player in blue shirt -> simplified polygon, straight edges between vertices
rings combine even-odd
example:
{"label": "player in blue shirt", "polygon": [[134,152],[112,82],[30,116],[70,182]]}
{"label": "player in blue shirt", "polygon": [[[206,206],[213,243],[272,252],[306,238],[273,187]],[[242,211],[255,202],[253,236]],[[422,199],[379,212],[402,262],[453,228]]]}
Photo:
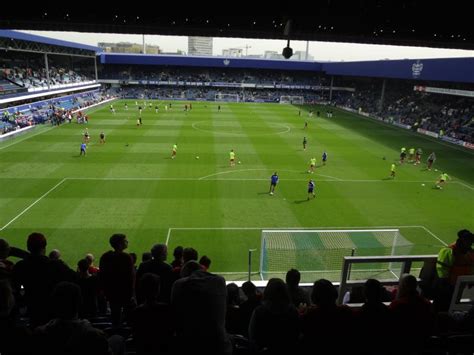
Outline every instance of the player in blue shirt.
{"label": "player in blue shirt", "polygon": [[81,143],[80,156],[83,155],[85,156],[86,154],[86,147],[87,147],[86,143]]}
{"label": "player in blue shirt", "polygon": [[326,165],[327,157],[328,156],[325,150],[322,155],[322,164],[325,165]]}
{"label": "player in blue shirt", "polygon": [[278,182],[279,176],[278,178],[277,172],[273,172],[275,173],[271,176],[271,182],[269,194],[272,195],[274,194],[274,191],[276,186]]}
{"label": "player in blue shirt", "polygon": [[309,180],[308,185],[308,196],[307,200],[311,200],[310,199],[311,194],[313,198],[315,198],[315,194],[314,190],[315,186],[315,182],[313,180]]}

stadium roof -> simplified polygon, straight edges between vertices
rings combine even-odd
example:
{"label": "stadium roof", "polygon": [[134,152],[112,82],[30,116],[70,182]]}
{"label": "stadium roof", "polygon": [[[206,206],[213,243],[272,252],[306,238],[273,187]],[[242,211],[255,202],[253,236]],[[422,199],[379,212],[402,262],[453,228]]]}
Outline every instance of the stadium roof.
{"label": "stadium roof", "polygon": [[91,46],[67,41],[54,39],[46,37],[30,34],[9,30],[0,30],[0,38],[6,38],[12,40],[20,41],[33,42],[54,46],[58,46],[73,49],[77,49],[85,51],[97,52],[101,52],[103,50],[99,47]]}
{"label": "stadium roof", "polygon": [[[470,5],[468,1],[453,0],[447,3],[439,1],[427,3],[420,0],[355,0],[351,1],[337,0],[324,0],[310,4],[292,3],[292,8],[315,14],[311,16],[275,15],[265,16],[230,16],[174,15],[184,10],[175,11],[171,9],[155,11],[146,5],[128,6],[122,10],[114,5],[102,12],[91,5],[77,4],[74,10],[69,3],[49,9],[46,3],[41,10],[33,11],[26,9],[19,11],[6,11],[0,19],[0,28],[18,29],[92,32],[150,34],[170,35],[283,39],[289,38],[293,40],[328,41],[438,47],[445,48],[474,49],[474,36],[472,28]],[[224,6],[242,7],[246,4],[230,3]]]}

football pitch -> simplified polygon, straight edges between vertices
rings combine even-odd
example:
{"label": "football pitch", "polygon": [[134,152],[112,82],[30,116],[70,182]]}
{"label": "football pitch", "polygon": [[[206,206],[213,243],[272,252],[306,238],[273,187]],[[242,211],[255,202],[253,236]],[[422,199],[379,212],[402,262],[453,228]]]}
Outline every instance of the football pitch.
{"label": "football pitch", "polygon": [[[274,104],[220,103],[221,111],[216,110],[219,103],[193,102],[191,111],[184,112],[184,102],[173,102],[171,111],[163,109],[166,102],[152,101],[152,108],[143,109],[141,126],[137,126],[138,110],[134,100],[113,102],[116,113],[111,113],[108,105],[89,111],[89,124],[66,123],[58,127],[41,126],[22,136],[0,143],[0,235],[14,245],[26,249],[26,236],[34,231],[42,232],[48,237],[48,251],[57,247],[72,268],[89,251],[98,257],[110,248],[108,240],[113,233],[125,233],[129,241],[129,252],[136,252],[139,258],[156,243],[168,243],[170,257],[174,246],[193,247],[212,260],[210,271],[223,274],[229,281],[246,279],[249,249],[256,249],[252,257],[253,278],[258,279],[262,229],[351,229],[398,228],[405,239],[417,247],[412,250],[417,254],[435,254],[443,244],[453,242],[459,229],[474,229],[474,152],[336,109],[332,118],[325,118],[326,108],[318,106],[310,108],[321,113],[321,117],[308,117],[309,107],[303,107],[301,117],[296,106]],[[401,147],[423,149],[422,165],[398,164]],[[91,136],[86,156],[78,155],[86,126]],[[443,170],[453,178],[440,190],[435,188],[435,182]],[[276,171],[280,179],[273,196],[269,195],[270,176]],[[431,172],[426,169],[426,158],[433,150],[438,157]],[[310,178],[316,182],[316,198],[308,200],[307,187]],[[314,174],[308,173],[309,162],[314,156],[318,163]],[[235,152],[237,164],[230,168],[229,153],[232,148]],[[397,164],[395,180],[389,179],[391,163]],[[105,132],[106,144],[99,144],[99,132]],[[320,164],[323,151],[328,153],[327,165]],[[170,159],[174,143],[178,146],[176,159]],[[307,137],[307,148],[303,151],[302,138]]]}

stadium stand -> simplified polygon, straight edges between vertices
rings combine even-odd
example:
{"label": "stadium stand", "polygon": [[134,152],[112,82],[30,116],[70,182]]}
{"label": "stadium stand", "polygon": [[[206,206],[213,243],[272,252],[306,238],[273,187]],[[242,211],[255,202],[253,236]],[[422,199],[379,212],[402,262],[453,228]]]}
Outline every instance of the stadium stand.
{"label": "stadium stand", "polygon": [[[77,340],[89,333],[98,339],[87,346],[98,346],[99,338],[105,348],[142,354],[158,350],[164,354],[180,353],[178,349],[189,351],[189,345],[202,347],[210,354],[228,354],[227,339],[232,340],[235,353],[244,354],[260,353],[266,347],[266,354],[280,354],[282,349],[289,351],[308,351],[316,346],[324,349],[334,347],[334,341],[341,338],[340,329],[344,325],[353,331],[344,335],[345,345],[338,346],[332,352],[371,353],[406,353],[406,345],[395,340],[402,338],[410,339],[411,353],[438,353],[460,348],[472,351],[472,312],[468,310],[460,314],[435,313],[429,300],[417,290],[418,280],[414,275],[402,274],[399,286],[388,288],[374,279],[362,284],[363,293],[357,297],[355,288],[351,301],[359,302],[357,306],[336,305],[338,294],[337,286],[325,279],[317,280],[309,290],[312,298],[298,307],[292,304],[285,281],[272,278],[261,296],[249,281],[242,285],[242,293],[235,284],[229,284],[227,302],[223,278],[203,270],[196,260],[188,261],[174,277],[170,301],[159,301],[161,267],[144,273],[136,285],[141,284],[142,302],[136,309],[132,302],[120,322],[113,327],[107,307],[99,313],[97,296],[104,297],[99,291],[108,281],[99,269],[97,278],[89,273],[89,262],[80,260],[77,274],[61,260],[46,257],[47,237],[37,232],[28,237],[28,251],[21,254],[23,259],[14,263],[9,258],[12,249],[4,239],[0,239],[0,294],[2,298],[0,318],[1,337],[10,334],[15,336],[0,342],[0,350],[9,354],[13,348],[30,354],[36,346],[54,353],[69,354],[71,344],[62,338],[67,337]],[[128,243],[122,244],[120,254],[109,250],[102,258],[118,257],[126,270],[131,270],[132,262],[126,250]],[[127,305],[134,293],[135,283],[126,283],[127,290],[113,295],[121,297]],[[372,340],[374,348],[367,348],[368,334],[360,329],[363,324],[377,332],[378,338]],[[80,289],[92,298],[91,308],[85,314],[82,307]],[[194,318],[193,313],[200,319],[196,326],[189,326]],[[227,334],[223,326],[230,330],[238,330],[240,334]],[[202,323],[208,312],[215,315]],[[198,307],[208,301],[210,309]],[[160,264],[171,270],[165,259]],[[77,319],[79,312],[83,318],[89,313],[88,319]],[[249,306],[255,310],[249,319]],[[196,291],[205,286],[208,292]],[[116,283],[125,281],[115,276]],[[35,325],[43,325],[31,333]],[[247,329],[250,341],[245,339]],[[228,315],[224,324],[226,307]]]}

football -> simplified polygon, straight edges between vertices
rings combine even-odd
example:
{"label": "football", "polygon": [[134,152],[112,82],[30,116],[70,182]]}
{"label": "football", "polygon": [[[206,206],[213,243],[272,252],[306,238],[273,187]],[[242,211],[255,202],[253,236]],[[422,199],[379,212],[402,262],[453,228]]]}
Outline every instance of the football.
{"label": "football", "polygon": [[199,156],[196,156],[196,159],[199,159]]}

